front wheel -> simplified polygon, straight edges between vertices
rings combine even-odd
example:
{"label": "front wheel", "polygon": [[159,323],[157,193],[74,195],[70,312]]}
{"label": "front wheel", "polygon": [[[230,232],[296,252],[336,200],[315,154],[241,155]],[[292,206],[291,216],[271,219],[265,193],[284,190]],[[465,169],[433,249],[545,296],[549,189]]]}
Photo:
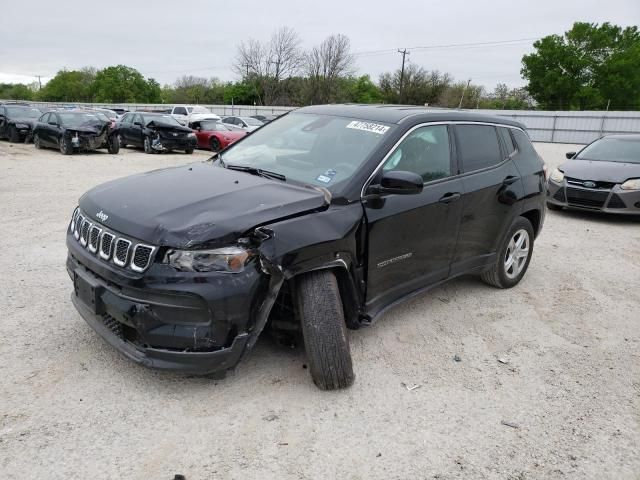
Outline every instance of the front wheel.
{"label": "front wheel", "polygon": [[210,145],[211,151],[216,152],[220,151],[221,147],[219,139],[215,137],[212,137],[210,141]]}
{"label": "front wheel", "polygon": [[42,149],[41,141],[39,135],[40,134],[35,133],[33,138],[34,146],[37,149]]}
{"label": "front wheel", "polygon": [[534,232],[531,223],[525,217],[518,217],[512,224],[503,240],[499,250],[497,259],[490,269],[480,275],[482,280],[487,283],[498,288],[510,288],[518,284],[524,275],[530,262],[533,251],[534,237]]}
{"label": "front wheel", "polygon": [[118,139],[120,147],[121,148],[126,148],[127,146],[127,145],[123,140],[122,136],[120,135],[118,135]]}
{"label": "front wheel", "polygon": [[149,137],[145,135],[143,143],[144,152],[148,154],[152,154],[153,152],[153,150],[151,146],[151,141]]}
{"label": "front wheel", "polygon": [[189,148],[185,149],[185,154],[193,154],[194,150],[193,148]]}
{"label": "front wheel", "polygon": [[63,136],[61,136],[59,140],[59,146],[60,152],[64,155],[68,155],[72,154],[73,150],[73,147],[71,146],[69,141]]}
{"label": "front wheel", "polygon": [[303,336],[311,374],[313,381],[320,389],[327,390],[346,388],[353,383],[355,376],[353,371],[344,315],[338,284],[334,273],[328,270],[309,272],[296,279],[296,311],[302,326]]}
{"label": "front wheel", "polygon": [[108,152],[111,154],[117,154],[119,153],[120,145],[119,136],[117,135],[112,135],[108,140],[107,149],[108,147]]}

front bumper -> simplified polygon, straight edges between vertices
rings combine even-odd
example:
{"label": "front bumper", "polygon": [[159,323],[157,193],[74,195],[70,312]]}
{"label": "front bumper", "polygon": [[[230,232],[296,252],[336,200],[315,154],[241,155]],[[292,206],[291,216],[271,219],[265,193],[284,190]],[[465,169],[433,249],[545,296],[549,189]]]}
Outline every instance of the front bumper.
{"label": "front bumper", "polygon": [[197,148],[197,138],[193,137],[176,138],[164,137],[160,136],[153,139],[151,145],[152,149],[157,151],[180,150],[191,150]]}
{"label": "front bumper", "polygon": [[561,207],[579,210],[590,211],[596,211],[613,214],[635,215],[640,214],[640,191],[623,190],[617,183],[612,189],[595,189],[583,187],[573,184],[568,184],[564,179],[560,184],[549,179],[547,193],[547,203]]}
{"label": "front bumper", "polygon": [[105,134],[99,135],[82,134],[78,135],[70,135],[69,140],[70,144],[75,148],[84,151],[93,150],[106,147],[106,140],[107,136]]}
{"label": "front bumper", "polygon": [[222,373],[235,366],[253,344],[264,327],[280,284],[274,277],[265,274],[255,265],[238,274],[195,274],[179,272],[166,265],[154,264],[143,274],[135,273],[101,260],[78,243],[72,235],[67,235],[68,250],[67,270],[74,284],[72,302],[85,321],[111,345],[128,358],[147,367],[197,374]]}

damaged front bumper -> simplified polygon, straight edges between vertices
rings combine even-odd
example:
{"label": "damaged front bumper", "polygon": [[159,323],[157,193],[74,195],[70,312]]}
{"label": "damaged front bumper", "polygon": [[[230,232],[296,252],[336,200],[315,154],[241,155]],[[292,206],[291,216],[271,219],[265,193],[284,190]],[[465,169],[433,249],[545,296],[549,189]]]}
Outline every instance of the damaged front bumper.
{"label": "damaged front bumper", "polygon": [[168,265],[154,264],[143,274],[135,274],[100,260],[79,245],[71,235],[67,237],[68,250],[67,269],[74,285],[72,302],[85,321],[108,343],[128,358],[144,366],[193,374],[221,374],[234,367],[254,344],[265,325],[283,279],[264,272],[259,260],[240,274],[232,274],[216,272],[201,274],[178,272]]}
{"label": "damaged front bumper", "polygon": [[70,143],[73,148],[81,150],[93,150],[106,147],[107,136],[106,132],[101,134],[77,133],[71,135],[69,139]]}
{"label": "damaged front bumper", "polygon": [[156,137],[152,139],[151,144],[152,149],[159,152],[163,151],[178,150],[192,150],[196,148],[197,144],[197,139],[195,136],[191,137],[173,138],[165,136],[156,135]]}

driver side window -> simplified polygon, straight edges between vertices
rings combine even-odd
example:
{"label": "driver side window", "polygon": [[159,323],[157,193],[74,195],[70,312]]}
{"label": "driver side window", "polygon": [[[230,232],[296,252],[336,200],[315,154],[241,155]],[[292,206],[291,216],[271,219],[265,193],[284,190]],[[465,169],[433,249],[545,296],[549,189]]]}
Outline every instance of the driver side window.
{"label": "driver side window", "polygon": [[408,171],[419,175],[427,182],[451,176],[451,156],[448,129],[447,125],[433,125],[419,128],[410,133],[395,150],[383,166],[383,171]]}

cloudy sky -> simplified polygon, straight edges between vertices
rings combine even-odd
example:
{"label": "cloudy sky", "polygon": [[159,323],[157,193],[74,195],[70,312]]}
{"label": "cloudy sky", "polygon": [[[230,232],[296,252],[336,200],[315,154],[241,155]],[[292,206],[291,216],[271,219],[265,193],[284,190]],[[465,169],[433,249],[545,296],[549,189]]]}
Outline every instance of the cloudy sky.
{"label": "cloudy sky", "polygon": [[[368,73],[376,80],[380,73],[398,68],[402,57],[394,50],[401,48],[410,48],[409,61],[429,69],[450,73],[457,79],[468,79],[492,89],[498,81],[517,87],[523,84],[519,74],[521,56],[531,50],[532,38],[567,31],[574,21],[609,22],[624,26],[640,24],[640,0],[634,0],[493,0],[449,0],[443,1],[397,0],[348,2],[344,0],[324,0],[320,1],[288,0],[166,1],[107,0],[102,2],[32,0],[23,2],[11,2],[11,9],[3,8],[0,26],[0,81],[31,83],[40,74],[45,81],[63,67],[73,69],[85,66],[103,67],[116,64],[132,66],[148,77],[154,77],[161,83],[171,83],[179,76],[187,74],[231,80],[235,78],[230,68],[237,44],[248,37],[266,41],[275,29],[281,26],[293,27],[300,35],[305,49],[317,44],[329,35],[337,32],[347,35],[357,56],[358,74]],[[483,42],[506,42],[501,45],[442,47],[442,45],[476,44]]]}

